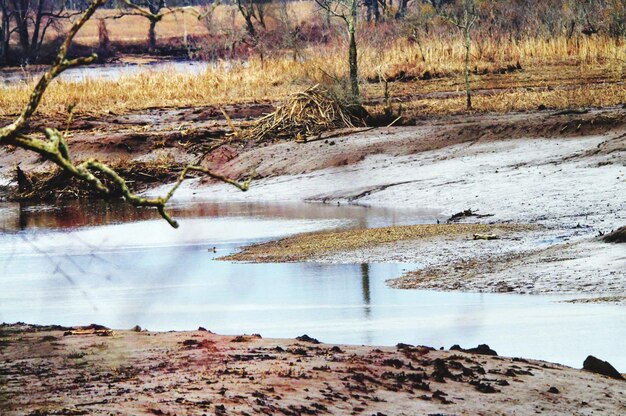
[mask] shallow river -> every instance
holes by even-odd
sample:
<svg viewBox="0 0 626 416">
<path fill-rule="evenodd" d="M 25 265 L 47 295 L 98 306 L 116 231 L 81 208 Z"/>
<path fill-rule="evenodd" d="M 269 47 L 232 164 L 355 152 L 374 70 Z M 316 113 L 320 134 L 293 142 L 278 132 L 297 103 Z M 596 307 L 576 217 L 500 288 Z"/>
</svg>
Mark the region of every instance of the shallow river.
<svg viewBox="0 0 626 416">
<path fill-rule="evenodd" d="M 178 72 L 188 74 L 202 74 L 209 66 L 222 65 L 220 62 L 211 62 L 180 60 L 181 61 L 172 61 L 158 62 L 143 64 L 111 64 L 91 65 L 71 68 L 63 72 L 58 78 L 65 81 L 72 82 L 83 82 L 89 79 L 99 79 L 115 81 L 124 76 L 131 76 L 144 73 L 149 73 L 164 72 L 173 73 Z M 42 69 L 32 70 L 26 68 L 23 70 L 0 70 L 0 87 L 8 85 L 13 85 L 22 82 L 29 82 L 38 79 L 42 73 Z"/>
<path fill-rule="evenodd" d="M 200 204 L 176 207 L 175 213 L 181 221 L 181 228 L 175 231 L 148 211 L 138 211 L 123 205 L 71 205 L 59 208 L 43 207 L 22 207 L 16 204 L 0 204 L 0 276 L 0 321 L 71 325 L 97 323 L 116 328 L 129 328 L 137 324 L 151 330 L 184 330 L 203 326 L 220 334 L 260 333 L 265 337 L 294 337 L 305 333 L 329 343 L 393 345 L 399 342 L 449 347 L 456 342 L 467 348 L 485 342 L 502 355 L 537 358 L 579 367 L 589 353 L 609 361 L 622 371 L 626 371 L 626 308 L 608 305 L 560 304 L 561 297 L 454 293 L 389 289 L 384 282 L 420 265 L 372 264 L 338 265 L 316 264 L 238 264 L 216 261 L 216 257 L 232 252 L 242 245 L 300 232 L 341 227 L 366 227 L 436 221 L 436 213 L 318 205 Z"/>
</svg>

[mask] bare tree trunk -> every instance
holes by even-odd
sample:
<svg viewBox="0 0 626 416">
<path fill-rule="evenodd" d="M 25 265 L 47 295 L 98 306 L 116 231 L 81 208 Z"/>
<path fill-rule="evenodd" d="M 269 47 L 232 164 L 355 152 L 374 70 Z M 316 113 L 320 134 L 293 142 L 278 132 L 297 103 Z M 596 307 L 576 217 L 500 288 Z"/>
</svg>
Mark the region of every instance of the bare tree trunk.
<svg viewBox="0 0 626 416">
<path fill-rule="evenodd" d="M 106 19 L 99 19 L 98 26 L 98 39 L 99 37 L 98 47 L 99 53 L 108 53 L 110 46 L 110 38 L 108 29 L 106 23 Z"/>
<path fill-rule="evenodd" d="M 131 14 L 139 15 L 149 20 L 148 40 L 149 50 L 154 51 L 157 45 L 156 32 L 156 26 L 167 13 L 161 11 L 165 6 L 165 0 L 147 0 L 140 2 L 135 2 L 132 0 L 119 0 L 129 8 L 133 10 Z M 122 16 L 126 13 L 122 12 Z"/>
<path fill-rule="evenodd" d="M 4 4 L 10 11 L 10 15 L 14 23 L 14 27 L 10 30 L 17 33 L 19 45 L 21 49 L 21 54 L 22 63 L 34 62 L 38 57 L 42 45 L 45 39 L 46 32 L 51 25 L 63 19 L 67 19 L 69 16 L 65 9 L 66 2 L 62 1 L 40 0 L 7 0 Z"/>
<path fill-rule="evenodd" d="M 29 52 L 28 50 L 30 60 L 35 61 L 37 57 L 39 50 L 38 52 L 39 38 L 40 40 L 39 34 L 42 22 L 44 4 L 44 0 L 38 0 L 37 11 L 34 22 L 33 27 L 33 31 L 31 40 L 30 44 L 31 46 Z"/>
<path fill-rule="evenodd" d="M 248 33 L 252 38 L 256 38 L 256 31 L 254 27 L 254 25 L 250 16 L 248 14 L 247 17 L 245 15 L 244 18 L 246 22 L 246 28 Z"/>
<path fill-rule="evenodd" d="M 256 39 L 257 35 L 252 21 L 253 15 L 252 5 L 251 2 L 253 0 L 237 0 L 237 5 L 240 12 L 245 21 L 246 25 L 246 29 L 250 37 Z M 248 1 L 248 4 L 243 4 L 244 1 Z"/>
<path fill-rule="evenodd" d="M 10 16 L 8 10 L 7 5 L 5 0 L 0 0 L 0 12 L 2 15 L 0 21 L 0 66 L 7 64 L 7 58 L 9 43 L 9 22 Z"/>
<path fill-rule="evenodd" d="M 359 104 L 360 98 L 358 70 L 358 52 L 356 34 L 358 16 L 357 11 L 359 0 L 347 0 L 340 2 L 334 4 L 341 9 L 338 11 L 333 4 L 336 0 L 316 0 L 317 4 L 331 15 L 338 17 L 346 24 L 349 42 L 348 49 L 348 55 L 349 77 L 351 101 L 355 104 Z"/>
<path fill-rule="evenodd" d="M 398 10 L 395 15 L 395 19 L 399 20 L 404 19 L 404 18 L 406 14 L 408 4 L 408 0 L 400 0 L 400 6 Z"/>
<path fill-rule="evenodd" d="M 476 12 L 474 0 L 464 0 L 463 5 L 462 16 L 456 16 L 448 14 L 444 11 L 438 8 L 442 4 L 431 0 L 440 16 L 444 17 L 449 22 L 458 28 L 463 35 L 464 39 L 465 52 L 464 67 L 464 75 L 466 94 L 466 107 L 467 111 L 472 111 L 472 101 L 470 83 L 470 67 L 471 37 L 471 30 L 479 18 Z"/>
<path fill-rule="evenodd" d="M 366 0 L 365 3 L 367 9 L 366 20 L 369 22 L 373 21 L 372 20 L 372 15 L 374 18 L 374 20 L 377 24 L 380 20 L 380 13 L 379 9 L 378 0 Z"/>
<path fill-rule="evenodd" d="M 466 107 L 468 111 L 472 111 L 472 103 L 470 81 L 470 68 L 469 63 L 471 47 L 471 39 L 470 35 L 471 29 L 469 26 L 462 30 L 464 31 L 465 43 L 465 60 L 464 75 L 466 90 Z"/>
<path fill-rule="evenodd" d="M 14 20 L 22 55 L 22 63 L 27 63 L 30 52 L 30 40 L 28 30 L 28 6 L 25 1 L 12 0 L 13 14 Z"/>
<path fill-rule="evenodd" d="M 153 52 L 156 48 L 156 26 L 158 21 L 153 19 L 150 19 L 149 32 L 148 36 L 149 40 L 149 49 Z"/>
<path fill-rule="evenodd" d="M 355 101 L 359 101 L 359 97 L 358 66 L 358 60 L 357 49 L 356 34 L 357 12 L 357 0 L 351 0 L 351 15 L 348 21 L 349 43 L 349 73 L 351 88 L 352 99 Z"/>
<path fill-rule="evenodd" d="M 265 21 L 265 9 L 266 5 L 263 3 L 258 2 L 260 3 L 256 3 L 256 13 L 253 13 L 255 17 L 263 29 L 267 29 L 267 27 Z M 254 3 L 253 5 L 253 12 L 254 10 Z"/>
</svg>

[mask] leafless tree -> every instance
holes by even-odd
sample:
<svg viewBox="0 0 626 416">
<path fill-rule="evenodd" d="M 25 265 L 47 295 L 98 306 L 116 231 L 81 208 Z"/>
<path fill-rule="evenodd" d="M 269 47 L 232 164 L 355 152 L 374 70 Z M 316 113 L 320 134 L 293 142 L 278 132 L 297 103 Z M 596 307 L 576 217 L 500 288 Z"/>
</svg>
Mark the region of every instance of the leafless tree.
<svg viewBox="0 0 626 416">
<path fill-rule="evenodd" d="M 318 5 L 330 15 L 341 19 L 345 24 L 347 29 L 349 41 L 348 61 L 349 69 L 349 78 L 350 82 L 352 99 L 358 102 L 360 94 L 359 90 L 358 67 L 358 53 L 356 33 L 357 25 L 357 16 L 358 0 L 315 0 Z"/>
<path fill-rule="evenodd" d="M 207 30 L 210 34 L 212 32 L 214 24 L 214 19 L 215 11 L 221 3 L 219 0 L 207 4 L 204 8 L 188 7 L 189 12 L 195 15 L 198 20 Z"/>
<path fill-rule="evenodd" d="M 240 13 L 244 19 L 246 25 L 246 29 L 250 38 L 257 39 L 257 33 L 253 21 L 254 13 L 254 9 L 252 0 L 237 0 L 236 3 Z"/>
<path fill-rule="evenodd" d="M 465 49 L 464 70 L 464 78 L 466 90 L 466 110 L 472 111 L 472 101 L 470 81 L 470 68 L 469 64 L 471 49 L 471 32 L 479 18 L 477 13 L 475 0 L 463 0 L 460 9 L 456 8 L 448 7 L 443 6 L 441 0 L 432 0 L 433 3 L 440 16 L 460 30 L 463 36 Z"/>
<path fill-rule="evenodd" d="M 167 15 L 172 13 L 174 11 L 167 9 L 165 0 L 121 0 L 123 5 L 127 6 L 132 11 L 128 12 L 122 12 L 120 16 L 127 15 L 137 15 L 145 17 L 149 22 L 148 41 L 150 50 L 155 50 L 157 42 L 156 39 L 156 25 Z"/>
<path fill-rule="evenodd" d="M 8 0 L 0 0 L 0 61 L 0 65 L 6 64 L 8 50 L 9 46 L 10 34 L 10 24 L 11 14 L 8 5 Z"/>
<path fill-rule="evenodd" d="M 579 27 L 582 34 L 589 36 L 599 33 L 601 15 L 601 11 L 610 7 L 610 4 L 604 4 L 608 2 L 604 0 L 577 0 L 579 1 L 568 0 L 573 13 L 571 26 L 573 32 L 576 27 Z"/>
<path fill-rule="evenodd" d="M 271 2 L 271 0 L 236 0 L 237 7 L 245 22 L 248 35 L 252 38 L 256 40 L 258 36 L 254 23 L 255 20 L 263 29 L 266 29 L 266 21 L 265 21 L 267 9 Z"/>
<path fill-rule="evenodd" d="M 289 2 L 286 0 L 280 0 L 279 7 L 275 16 L 278 24 L 278 29 L 282 34 L 283 47 L 291 51 L 293 59 L 295 62 L 300 55 L 300 51 L 302 47 L 302 39 L 300 29 L 300 25 L 295 14 L 291 8 Z"/>
<path fill-rule="evenodd" d="M 400 0 L 399 8 L 398 9 L 394 17 L 395 19 L 399 20 L 403 19 L 406 16 L 407 12 L 408 4 L 408 0 Z"/>
<path fill-rule="evenodd" d="M 42 136 L 28 133 L 27 127 L 41 100 L 46 90 L 52 81 L 65 70 L 79 65 L 93 63 L 98 57 L 94 54 L 90 56 L 73 59 L 67 59 L 67 52 L 74 37 L 79 30 L 93 15 L 97 8 L 103 6 L 108 0 L 92 0 L 88 8 L 71 27 L 63 43 L 53 64 L 42 76 L 34 88 L 30 97 L 19 116 L 11 123 L 0 128 L 0 146 L 5 148 L 13 146 L 37 153 L 44 159 L 55 164 L 68 174 L 92 186 L 103 194 L 111 194 L 116 187 L 127 201 L 135 206 L 155 207 L 160 214 L 173 228 L 178 226 L 177 222 L 166 212 L 165 205 L 170 200 L 189 172 L 200 172 L 218 180 L 228 183 L 244 191 L 248 189 L 250 180 L 253 175 L 244 183 L 240 183 L 213 172 L 201 166 L 189 165 L 183 169 L 177 181 L 166 195 L 161 197 L 151 198 L 142 197 L 135 194 L 130 190 L 125 180 L 115 171 L 105 164 L 95 159 L 89 159 L 79 163 L 73 160 L 69 147 L 65 138 L 65 133 L 53 128 L 45 128 Z M 107 185 L 101 178 L 108 178 L 112 185 Z"/>
<path fill-rule="evenodd" d="M 60 29 L 60 22 L 71 17 L 79 14 L 79 11 L 71 10 L 67 8 L 67 1 L 63 0 L 4 0 L 2 7 L 3 17 L 6 12 L 10 19 L 3 19 L 3 23 L 7 23 L 5 33 L 7 35 L 5 48 L 9 45 L 8 40 L 12 33 L 16 33 L 18 41 L 21 51 L 22 63 L 32 63 L 37 59 L 44 41 L 47 33 L 50 28 Z M 9 27 L 11 19 L 13 21 L 13 26 Z"/>
<path fill-rule="evenodd" d="M 366 7 L 366 20 L 369 22 L 373 21 L 377 23 L 380 21 L 380 11 L 379 4 L 378 0 L 364 0 L 364 4 Z"/>
</svg>

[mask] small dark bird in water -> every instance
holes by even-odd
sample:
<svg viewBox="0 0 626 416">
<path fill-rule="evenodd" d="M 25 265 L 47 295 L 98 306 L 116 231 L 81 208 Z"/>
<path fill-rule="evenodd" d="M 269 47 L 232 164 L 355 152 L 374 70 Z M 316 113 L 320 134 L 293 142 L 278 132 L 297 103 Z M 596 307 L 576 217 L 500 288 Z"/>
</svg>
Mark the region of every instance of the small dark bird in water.
<svg viewBox="0 0 626 416">
<path fill-rule="evenodd" d="M 216 247 L 211 248 L 213 249 L 209 248 L 208 251 L 211 252 L 216 253 Z"/>
</svg>

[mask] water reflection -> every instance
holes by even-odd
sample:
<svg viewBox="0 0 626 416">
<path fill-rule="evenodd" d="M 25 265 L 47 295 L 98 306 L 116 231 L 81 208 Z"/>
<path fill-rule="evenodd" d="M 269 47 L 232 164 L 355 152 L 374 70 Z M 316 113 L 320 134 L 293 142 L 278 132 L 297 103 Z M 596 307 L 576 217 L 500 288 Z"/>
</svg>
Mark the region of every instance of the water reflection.
<svg viewBox="0 0 626 416">
<path fill-rule="evenodd" d="M 369 320 L 371 316 L 371 311 L 370 282 L 370 265 L 366 263 L 360 264 L 363 301 L 364 319 Z M 368 344 L 372 344 L 372 335 L 369 331 L 365 333 L 366 343 Z"/>
<path fill-rule="evenodd" d="M 362 228 L 379 226 L 434 222 L 442 217 L 434 210 L 396 210 L 355 206 L 338 207 L 334 205 L 293 203 L 289 204 L 255 203 L 208 203 L 183 203 L 169 206 L 169 210 L 175 218 L 183 219 L 240 217 L 315 220 L 320 219 L 342 219 L 348 221 L 352 227 Z M 126 223 L 160 218 L 156 210 L 148 208 L 137 208 L 121 201 L 69 201 L 54 205 L 13 203 L 0 203 L 0 230 L 6 232 L 16 232 L 37 229 L 73 229 L 81 227 Z"/>
<path fill-rule="evenodd" d="M 151 219 L 154 214 L 118 206 L 101 206 L 108 211 L 107 224 L 95 217 L 96 226 L 78 227 L 93 218 L 85 206 L 72 204 L 50 210 L 7 204 L 0 207 L 4 224 L 14 227 L 13 232 L 0 234 L 0 266 L 2 289 L 0 293 L 0 320 L 69 325 L 98 323 L 117 328 L 129 328 L 136 324 L 155 330 L 192 329 L 202 326 L 226 334 L 258 332 L 267 337 L 294 337 L 306 333 L 327 342 L 384 345 L 402 342 L 437 346 L 489 344 L 501 354 L 537 358 L 579 366 L 588 354 L 594 354 L 626 370 L 626 353 L 621 347 L 626 341 L 626 309 L 617 306 L 556 303 L 563 297 L 544 297 L 391 290 L 384 281 L 402 274 L 404 270 L 418 265 L 374 264 L 240 264 L 216 261 L 216 257 L 232 252 L 241 244 L 326 228 L 353 227 L 432 221 L 431 214 L 316 205 L 205 204 L 173 207 L 182 218 L 180 230 L 172 230 L 163 220 Z"/>
</svg>

